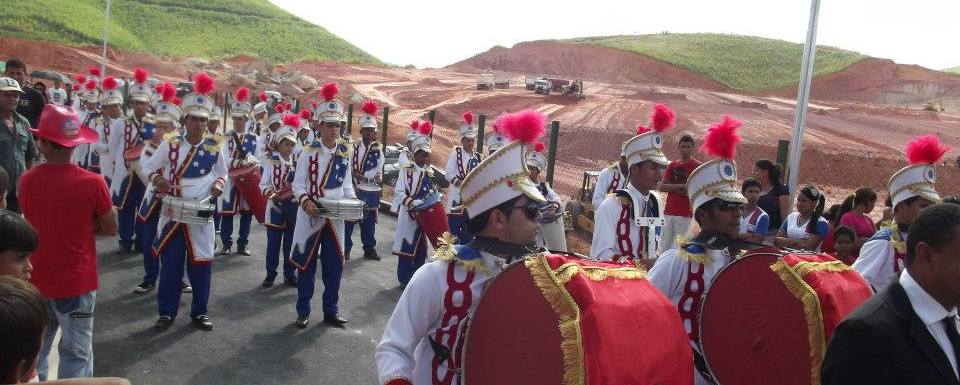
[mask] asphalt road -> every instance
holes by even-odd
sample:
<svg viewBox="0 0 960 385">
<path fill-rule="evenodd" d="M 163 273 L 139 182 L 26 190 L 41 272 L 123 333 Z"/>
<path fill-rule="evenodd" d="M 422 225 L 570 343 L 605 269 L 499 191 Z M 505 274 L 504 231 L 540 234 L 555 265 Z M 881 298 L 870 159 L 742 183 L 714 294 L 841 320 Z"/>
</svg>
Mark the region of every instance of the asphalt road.
<svg viewBox="0 0 960 385">
<path fill-rule="evenodd" d="M 173 327 L 163 332 L 154 330 L 153 325 L 157 318 L 156 293 L 136 294 L 132 290 L 143 278 L 142 260 L 140 254 L 118 254 L 115 239 L 99 239 L 100 288 L 97 297 L 94 335 L 95 375 L 125 377 L 135 384 L 199 384 L 377 384 L 374 350 L 401 291 L 396 276 L 397 257 L 390 254 L 396 220 L 381 212 L 377 232 L 377 249 L 383 260 L 378 262 L 362 258 L 358 228 L 354 231 L 355 246 L 352 260 L 346 261 L 340 292 L 340 314 L 351 322 L 343 329 L 325 326 L 321 321 L 320 296 L 323 286 L 318 274 L 310 327 L 301 330 L 294 326 L 296 289 L 282 285 L 280 277 L 272 289 L 259 286 L 265 276 L 264 259 L 266 234 L 263 226 L 254 222 L 250 246 L 253 256 L 231 255 L 217 258 L 213 266 L 212 291 L 208 307 L 215 329 L 210 332 L 200 331 L 189 322 L 190 293 L 182 295 L 180 313 Z"/>
</svg>

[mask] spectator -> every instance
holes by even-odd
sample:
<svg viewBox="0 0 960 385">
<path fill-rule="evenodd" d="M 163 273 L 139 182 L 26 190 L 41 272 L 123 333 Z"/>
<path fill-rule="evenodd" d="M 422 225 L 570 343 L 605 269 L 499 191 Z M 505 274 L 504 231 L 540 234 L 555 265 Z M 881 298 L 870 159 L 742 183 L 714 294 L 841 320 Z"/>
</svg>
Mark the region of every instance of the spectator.
<svg viewBox="0 0 960 385">
<path fill-rule="evenodd" d="M 30 255 L 38 246 L 37 234 L 32 226 L 18 214 L 5 210 L 0 210 L 0 276 L 9 275 L 29 281 L 33 268 L 30 262 Z"/>
<path fill-rule="evenodd" d="M 18 84 L 23 85 L 22 94 L 19 100 L 19 104 L 16 110 L 21 115 L 27 119 L 29 123 L 29 127 L 36 127 L 40 115 L 43 109 L 45 103 L 43 94 L 32 88 L 26 87 L 25 82 L 27 74 L 27 68 L 25 63 L 18 59 L 11 59 L 6 62 L 5 72 L 5 76 L 14 79 Z"/>
<path fill-rule="evenodd" d="M 763 243 L 769 231 L 769 215 L 765 211 L 758 207 L 757 203 L 761 193 L 761 185 L 759 181 L 752 178 L 748 178 L 743 182 L 741 190 L 748 202 L 741 208 L 740 231 L 741 240 L 757 243 Z"/>
<path fill-rule="evenodd" d="M 796 211 L 788 215 L 780 228 L 774 243 L 776 246 L 788 248 L 819 252 L 822 241 L 828 235 L 829 229 L 828 222 L 822 217 L 825 201 L 823 194 L 815 187 L 807 186 L 799 190 L 796 200 Z"/>
<path fill-rule="evenodd" d="M 67 92 L 62 88 L 62 84 L 59 80 L 55 80 L 53 87 L 48 88 L 46 94 L 48 103 L 59 105 L 66 105 L 67 101 Z"/>
<path fill-rule="evenodd" d="M 30 130 L 30 123 L 25 117 L 15 111 L 23 92 L 16 80 L 8 77 L 0 77 L 0 127 L 0 166 L 9 173 L 9 187 L 6 204 L 8 209 L 15 212 L 20 212 L 18 201 L 18 180 L 25 170 L 31 167 L 36 154 L 36 150 Z"/>
<path fill-rule="evenodd" d="M 680 158 L 669 163 L 663 175 L 663 179 L 658 189 L 667 193 L 666 202 L 664 212 L 666 220 L 662 235 L 662 240 L 659 245 L 659 254 L 673 247 L 675 237 L 686 235 L 690 225 L 692 216 L 690 203 L 687 193 L 687 177 L 702 163 L 691 156 L 695 149 L 695 142 L 692 134 L 685 132 L 680 135 L 678 146 Z"/>
<path fill-rule="evenodd" d="M 47 105 L 40 120 L 39 128 L 33 131 L 38 137 L 39 147 L 48 161 L 23 174 L 21 182 L 22 205 L 25 218 L 36 228 L 39 235 L 39 246 L 32 257 L 35 270 L 31 280 L 47 300 L 49 316 L 46 326 L 46 335 L 53 336 L 59 327 L 63 333 L 59 347 L 59 378 L 91 377 L 93 369 L 92 334 L 93 312 L 98 285 L 95 234 L 114 236 L 117 232 L 117 218 L 106 183 L 100 175 L 85 170 L 70 162 L 75 145 L 97 141 L 97 135 L 91 128 L 80 126 L 75 111 L 63 106 Z M 41 382 L 47 379 L 48 357 L 52 344 L 52 337 L 44 340 L 37 369 Z"/>
<path fill-rule="evenodd" d="M 753 175 L 761 184 L 761 195 L 758 201 L 758 206 L 770 216 L 770 225 L 768 235 L 774 235 L 784 222 L 783 222 L 789 212 L 789 189 L 782 182 L 782 172 L 775 164 L 768 160 L 760 160 L 755 163 L 753 171 Z"/>
<path fill-rule="evenodd" d="M 33 88 L 41 94 L 43 98 L 44 102 L 44 104 L 48 104 L 49 102 L 47 95 L 47 89 L 45 84 L 40 81 L 35 81 L 37 82 L 34 82 Z"/>
<path fill-rule="evenodd" d="M 862 245 L 873 236 L 876 231 L 875 222 L 868 216 L 873 210 L 877 200 L 877 194 L 872 188 L 866 187 L 860 187 L 851 195 L 846 198 L 841 206 L 839 213 L 839 225 L 848 227 L 854 231 L 856 236 L 854 243 L 854 251 L 853 255 L 858 255 Z"/>
<path fill-rule="evenodd" d="M 47 321 L 46 303 L 36 288 L 24 280 L 13 277 L 0 275 L 0 326 L 0 346 L 4 347 L 0 355 L 0 384 L 19 384 L 29 382 L 33 376 L 38 352 L 44 340 L 54 339 L 51 335 L 44 335 L 44 325 Z M 47 384 L 68 385 L 130 385 L 129 381 L 119 378 L 88 378 L 84 379 L 66 379 L 43 382 Z"/>
<path fill-rule="evenodd" d="M 839 225 L 841 204 L 833 204 L 829 209 L 824 212 L 823 217 L 828 222 L 828 233 L 821 245 L 821 252 L 831 254 L 835 253 L 834 244 L 834 231 Z"/>
<path fill-rule="evenodd" d="M 6 209 L 6 197 L 8 193 L 9 187 L 9 175 L 3 167 L 0 167 L 0 209 Z"/>
<path fill-rule="evenodd" d="M 851 229 L 845 226 L 838 226 L 833 233 L 833 248 L 835 251 L 829 254 L 848 265 L 852 265 L 858 255 L 854 251 L 854 241 L 856 237 L 854 230 Z"/>
<path fill-rule="evenodd" d="M 884 204 L 884 208 L 882 212 L 882 216 L 880 221 L 876 225 L 877 229 L 888 225 L 893 222 L 894 216 L 891 197 L 889 194 L 885 199 Z"/>
</svg>

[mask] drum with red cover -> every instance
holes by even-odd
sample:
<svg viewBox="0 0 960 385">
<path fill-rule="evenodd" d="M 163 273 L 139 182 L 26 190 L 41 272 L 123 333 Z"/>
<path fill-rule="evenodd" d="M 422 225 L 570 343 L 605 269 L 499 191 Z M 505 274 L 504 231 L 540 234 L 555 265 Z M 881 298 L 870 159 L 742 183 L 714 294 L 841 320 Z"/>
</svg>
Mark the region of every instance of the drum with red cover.
<svg viewBox="0 0 960 385">
<path fill-rule="evenodd" d="M 513 263 L 490 279 L 475 309 L 468 319 L 456 363 L 465 385 L 644 384 L 693 385 L 693 363 L 689 340 L 674 305 L 646 279 L 646 271 L 631 264 L 610 263 L 583 259 L 571 254 L 550 254 L 544 253 Z"/>
<path fill-rule="evenodd" d="M 445 209 L 442 202 L 443 198 L 442 193 L 434 191 L 423 198 L 421 204 L 411 209 L 412 214 L 417 222 L 421 230 L 431 243 L 435 249 L 440 245 L 439 240 L 443 233 L 450 231 Z"/>
<path fill-rule="evenodd" d="M 705 295 L 700 314 L 700 342 L 707 369 L 718 383 L 725 385 L 752 385 L 769 384 L 802 385 L 819 384 L 820 368 L 831 333 L 844 317 L 872 295 L 869 285 L 850 267 L 828 255 L 788 253 L 771 247 L 752 251 L 727 266 L 717 274 Z"/>
<path fill-rule="evenodd" d="M 251 211 L 260 223 L 264 223 L 267 199 L 262 193 L 259 188 L 259 184 L 261 177 L 260 165 L 253 164 L 251 165 L 236 167 L 229 170 L 229 177 L 234 186 L 238 191 L 239 195 L 246 201 Z"/>
</svg>

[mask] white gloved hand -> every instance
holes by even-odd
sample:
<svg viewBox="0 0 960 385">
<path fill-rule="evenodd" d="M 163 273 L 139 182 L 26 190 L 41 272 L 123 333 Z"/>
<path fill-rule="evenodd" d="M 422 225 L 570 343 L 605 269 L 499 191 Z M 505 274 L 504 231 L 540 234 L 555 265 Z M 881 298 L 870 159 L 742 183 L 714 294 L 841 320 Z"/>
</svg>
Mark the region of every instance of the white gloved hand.
<svg viewBox="0 0 960 385">
<path fill-rule="evenodd" d="M 412 209 L 413 208 L 417 207 L 423 204 L 423 200 L 417 199 L 415 199 L 411 201 L 408 208 Z"/>
</svg>

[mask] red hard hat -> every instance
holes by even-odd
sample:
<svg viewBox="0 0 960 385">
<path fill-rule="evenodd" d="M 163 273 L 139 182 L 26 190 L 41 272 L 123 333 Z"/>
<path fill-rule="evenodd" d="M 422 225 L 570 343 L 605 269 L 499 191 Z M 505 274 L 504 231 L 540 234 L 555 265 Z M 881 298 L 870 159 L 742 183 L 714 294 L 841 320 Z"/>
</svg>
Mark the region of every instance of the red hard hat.
<svg viewBox="0 0 960 385">
<path fill-rule="evenodd" d="M 70 107 L 47 104 L 44 108 L 41 115 L 36 129 L 32 128 L 30 130 L 40 138 L 68 147 L 74 147 L 80 144 L 87 143 L 93 143 L 99 141 L 99 136 L 97 132 L 90 128 L 81 124 L 75 112 Z"/>
</svg>

